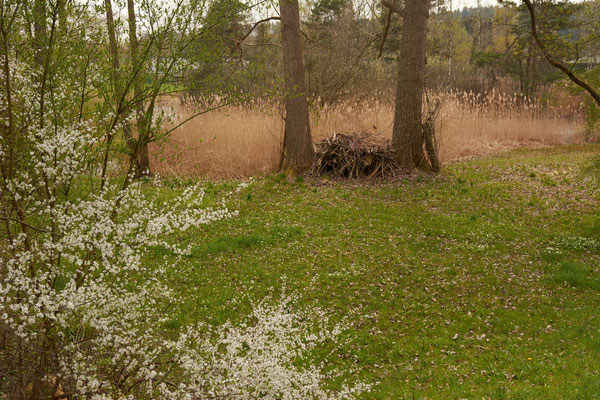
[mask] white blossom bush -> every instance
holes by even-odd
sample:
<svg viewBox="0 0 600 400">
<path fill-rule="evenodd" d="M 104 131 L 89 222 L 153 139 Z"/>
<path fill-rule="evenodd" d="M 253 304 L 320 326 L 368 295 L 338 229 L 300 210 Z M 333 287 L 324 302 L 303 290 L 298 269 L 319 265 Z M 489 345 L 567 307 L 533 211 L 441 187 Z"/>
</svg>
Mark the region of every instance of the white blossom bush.
<svg viewBox="0 0 600 400">
<path fill-rule="evenodd" d="M 35 49 L 26 33 L 31 26 L 27 16 L 34 2 L 9 2 L 0 12 L 0 22 L 14 24 L 5 40 L 4 54 L 0 55 L 0 244 L 0 399 L 289 399 L 350 399 L 371 387 L 361 383 L 335 391 L 325 389 L 336 373 L 325 373 L 324 362 L 311 363 L 311 352 L 325 343 L 338 340 L 341 327 L 327 321 L 327 313 L 316 308 L 294 309 L 295 297 L 286 296 L 276 305 L 258 302 L 244 324 L 215 326 L 200 323 L 184 327 L 179 331 L 167 330 L 168 310 L 180 302 L 177 291 L 169 285 L 167 272 L 177 270 L 178 263 L 151 253 L 154 248 L 168 248 L 177 260 L 191 249 L 178 243 L 179 235 L 193 230 L 198 236 L 202 226 L 237 216 L 223 201 L 209 206 L 201 186 L 192 186 L 168 201 L 158 195 L 163 186 L 160 180 L 133 181 L 133 156 L 125 167 L 118 149 L 124 147 L 123 128 L 137 117 L 133 108 L 116 110 L 101 99 L 120 96 L 106 75 L 95 47 L 103 41 L 85 5 L 79 7 L 82 18 L 71 32 L 80 32 L 81 37 L 59 36 L 50 53 L 54 58 L 40 64 L 34 51 L 18 51 L 11 45 L 26 43 Z"/>
<path fill-rule="evenodd" d="M 260 303 L 256 305 L 247 325 L 225 325 L 214 328 L 203 324 L 187 327 L 180 335 L 167 335 L 164 328 L 169 316 L 162 311 L 166 304 L 177 301 L 177 296 L 165 283 L 164 273 L 177 265 L 146 262 L 152 246 L 166 247 L 176 254 L 186 254 L 190 249 L 176 245 L 174 234 L 237 215 L 222 204 L 214 208 L 203 206 L 204 192 L 197 186 L 188 188 L 178 197 L 168 202 L 161 202 L 156 194 L 162 184 L 156 179 L 149 194 L 148 183 L 107 183 L 101 191 L 65 196 L 60 192 L 78 180 L 81 187 L 96 143 L 91 129 L 82 126 L 77 129 L 39 130 L 34 133 L 29 159 L 33 167 L 17 171 L 14 178 L 5 185 L 3 195 L 23 204 L 22 217 L 6 220 L 13 239 L 3 249 L 0 270 L 0 387 L 10 389 L 9 398 L 51 398 L 57 394 L 70 399 L 210 399 L 214 398 L 315 399 L 350 398 L 369 387 L 362 384 L 333 393 L 322 388 L 327 379 L 320 364 L 299 366 L 297 361 L 323 342 L 336 339 L 340 327 L 329 328 L 325 313 L 316 309 L 290 311 L 294 297 L 287 297 L 277 306 Z"/>
<path fill-rule="evenodd" d="M 177 293 L 167 285 L 166 272 L 178 266 L 151 254 L 153 247 L 168 248 L 175 256 L 188 254 L 191 249 L 177 244 L 177 234 L 237 215 L 222 202 L 212 208 L 206 205 L 202 188 L 198 185 L 187 188 L 176 198 L 164 202 L 160 197 L 161 181 L 133 181 L 131 176 L 110 178 L 100 166 L 103 145 L 97 123 L 110 119 L 111 115 L 99 115 L 69 124 L 50 123 L 42 127 L 31 127 L 24 113 L 16 116 L 23 124 L 27 140 L 19 143 L 2 140 L 0 150 L 3 166 L 7 164 L 8 155 L 18 147 L 21 157 L 9 174 L 3 167 L 0 195 L 2 200 L 3 243 L 0 252 L 0 391 L 6 399 L 204 399 L 226 398 L 247 399 L 350 399 L 371 387 L 362 383 L 336 391 L 324 389 L 332 374 L 324 373 L 323 363 L 310 364 L 310 352 L 325 342 L 336 341 L 341 327 L 328 323 L 326 313 L 318 309 L 293 310 L 294 296 L 288 296 L 275 306 L 263 302 L 256 305 L 246 324 L 216 326 L 197 324 L 183 328 L 178 334 L 164 329 L 169 317 L 164 309 L 179 301 Z M 24 89 L 18 93 L 13 92 L 14 99 L 32 94 Z M 26 83 L 26 73 L 19 76 Z"/>
<path fill-rule="evenodd" d="M 7 229 L 23 228 L 7 245 L 2 258 L 0 292 L 0 316 L 3 335 L 3 364 L 20 371 L 31 370 L 23 389 L 42 390 L 49 375 L 55 376 L 64 388 L 70 388 L 71 397 L 143 391 L 152 399 L 154 387 L 152 378 L 133 387 L 128 387 L 129 380 L 142 378 L 146 367 L 164 361 L 166 345 L 159 331 L 164 318 L 156 307 L 171 297 L 170 290 L 161 283 L 160 277 L 167 265 L 149 267 L 142 262 L 150 246 L 160 245 L 172 248 L 175 252 L 186 252 L 168 243 L 169 235 L 234 215 L 223 206 L 215 209 L 202 207 L 203 192 L 196 187 L 188 188 L 179 198 L 167 203 L 160 203 L 152 196 L 144 196 L 140 182 L 126 185 L 108 184 L 97 193 L 91 192 L 79 197 L 65 197 L 59 192 L 85 173 L 96 139 L 85 130 L 59 130 L 35 131 L 29 159 L 33 167 L 16 171 L 14 178 L 5 185 L 3 196 L 14 199 L 14 203 L 22 204 L 20 214 Z"/>
<path fill-rule="evenodd" d="M 312 364 L 302 367 L 297 366 L 296 362 L 325 342 L 338 340 L 343 327 L 340 323 L 329 327 L 327 312 L 317 308 L 309 308 L 293 311 L 293 305 L 297 299 L 293 296 L 286 296 L 275 306 L 262 302 L 254 306 L 252 314 L 248 318 L 249 322 L 237 326 L 227 323 L 214 329 L 208 328 L 208 334 L 201 335 L 196 327 L 190 329 L 179 337 L 178 347 L 185 348 L 187 343 L 197 351 L 186 352 L 181 359 L 182 365 L 191 378 L 192 388 L 202 388 L 203 392 L 196 392 L 197 398 L 206 398 L 207 391 L 210 398 L 277 399 L 353 399 L 358 394 L 370 390 L 371 384 L 359 383 L 351 387 L 344 385 L 341 391 L 333 392 L 323 389 L 323 383 L 333 376 L 323 373 L 324 364 Z"/>
</svg>

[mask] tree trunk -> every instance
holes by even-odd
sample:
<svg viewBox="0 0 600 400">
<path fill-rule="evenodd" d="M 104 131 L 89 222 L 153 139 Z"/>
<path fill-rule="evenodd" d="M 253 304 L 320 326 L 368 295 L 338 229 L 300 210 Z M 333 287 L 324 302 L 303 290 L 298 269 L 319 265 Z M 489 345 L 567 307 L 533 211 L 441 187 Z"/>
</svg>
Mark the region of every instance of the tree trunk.
<svg viewBox="0 0 600 400">
<path fill-rule="evenodd" d="M 424 71 L 426 60 L 426 46 L 427 24 L 429 14 L 430 0 L 406 0 L 403 16 L 402 36 L 400 46 L 399 73 L 398 77 L 392 141 L 392 147 L 396 153 L 399 165 L 410 168 L 427 166 L 423 149 L 422 112 L 422 100 L 424 88 Z"/>
<path fill-rule="evenodd" d="M 137 143 L 140 148 L 138 149 L 139 155 L 139 162 L 138 164 L 139 170 L 136 171 L 137 177 L 142 176 L 151 175 L 148 148 L 148 130 L 145 123 L 143 101 L 141 98 L 141 86 L 139 78 L 134 81 L 134 97 L 136 105 L 136 111 L 137 113 L 136 122 L 138 134 L 138 139 Z M 128 18 L 131 61 L 135 71 L 138 67 L 138 48 L 139 46 L 137 36 L 135 8 L 133 0 L 127 0 L 128 8 Z"/>
<path fill-rule="evenodd" d="M 111 60 L 113 69 L 113 80 L 114 90 L 116 91 L 118 83 L 119 78 L 118 73 L 120 67 L 119 64 L 118 45 L 116 39 L 116 35 L 115 30 L 113 13 L 111 0 L 105 0 L 106 15 L 108 36 L 109 42 L 109 48 L 111 56 Z"/>
<path fill-rule="evenodd" d="M 46 45 L 47 31 L 46 20 L 47 16 L 46 11 L 46 4 L 44 0 L 35 0 L 34 7 L 34 43 L 35 51 L 34 60 L 39 73 L 40 80 L 39 81 L 40 88 L 39 103 L 39 128 L 44 128 L 45 114 L 46 72 L 46 61 L 47 53 Z"/>
<path fill-rule="evenodd" d="M 35 57 L 35 61 L 41 69 L 44 63 L 44 51 L 46 35 L 46 5 L 44 0 L 35 0 L 34 7 L 34 25 Z"/>
<path fill-rule="evenodd" d="M 285 109 L 286 113 L 284 139 L 281 166 L 284 170 L 295 173 L 301 173 L 310 168 L 314 155 L 310 126 L 303 61 L 298 0 L 280 0 L 281 28 L 285 86 Z"/>
<path fill-rule="evenodd" d="M 115 25 L 111 0 L 105 0 L 107 28 L 109 41 L 109 48 L 113 70 L 113 90 L 115 101 L 120 98 L 120 65 L 118 45 L 116 37 Z M 125 124 L 123 128 L 124 130 L 124 138 L 129 150 L 131 157 L 135 157 L 135 150 L 136 144 L 132 134 L 130 124 Z M 126 118 L 125 110 L 120 110 L 120 114 L 122 119 Z M 141 171 L 141 167 L 138 161 L 136 161 L 136 170 Z M 122 105 L 118 105 L 119 108 Z"/>
</svg>

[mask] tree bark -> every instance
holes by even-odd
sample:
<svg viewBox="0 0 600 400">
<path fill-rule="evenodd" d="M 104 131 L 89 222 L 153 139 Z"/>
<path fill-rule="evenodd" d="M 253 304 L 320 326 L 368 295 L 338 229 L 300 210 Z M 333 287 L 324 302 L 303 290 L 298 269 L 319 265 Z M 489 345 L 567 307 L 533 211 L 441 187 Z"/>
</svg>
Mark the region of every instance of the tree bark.
<svg viewBox="0 0 600 400">
<path fill-rule="evenodd" d="M 399 165 L 410 168 L 427 166 L 423 149 L 422 112 L 422 100 L 424 88 L 424 72 L 426 60 L 426 45 L 427 27 L 430 5 L 430 0 L 406 0 L 403 15 L 402 37 L 400 47 L 399 72 L 397 86 L 392 143 Z"/>
<path fill-rule="evenodd" d="M 138 149 L 139 153 L 139 158 L 138 167 L 140 169 L 136 171 L 137 177 L 151 175 L 148 148 L 148 130 L 146 124 L 146 120 L 144 116 L 143 100 L 141 98 L 141 87 L 140 80 L 136 79 L 134 83 L 134 97 L 136 105 L 136 113 L 137 111 L 136 121 L 138 136 L 137 144 L 140 148 Z M 133 0 L 127 0 L 128 8 L 128 18 L 131 62 L 135 69 L 137 67 L 138 57 L 138 47 L 139 47 L 137 35 L 135 9 Z"/>
<path fill-rule="evenodd" d="M 113 69 L 113 83 L 115 86 L 115 91 L 118 80 L 119 62 L 118 45 L 116 39 L 116 35 L 115 30 L 113 13 L 111 0 L 105 0 L 106 15 L 108 36 L 109 42 L 109 48 L 111 56 L 111 60 Z"/>
<path fill-rule="evenodd" d="M 109 49 L 111 57 L 111 61 L 113 70 L 113 91 L 115 98 L 120 98 L 120 62 L 118 45 L 116 37 L 115 25 L 111 0 L 105 0 L 107 28 L 109 41 Z M 130 124 L 125 124 L 123 128 L 124 130 L 124 138 L 128 148 L 131 157 L 135 157 L 136 151 L 135 152 L 136 142 L 132 134 Z M 126 115 L 125 110 L 120 110 L 121 119 L 125 119 Z M 139 162 L 136 159 L 136 170 L 141 171 L 142 169 Z"/>
<path fill-rule="evenodd" d="M 298 0 L 280 0 L 281 29 L 285 87 L 285 128 L 281 167 L 288 172 L 301 173 L 309 169 L 312 163 L 314 155 L 310 126 L 308 104 L 306 89 L 302 49 Z"/>
</svg>

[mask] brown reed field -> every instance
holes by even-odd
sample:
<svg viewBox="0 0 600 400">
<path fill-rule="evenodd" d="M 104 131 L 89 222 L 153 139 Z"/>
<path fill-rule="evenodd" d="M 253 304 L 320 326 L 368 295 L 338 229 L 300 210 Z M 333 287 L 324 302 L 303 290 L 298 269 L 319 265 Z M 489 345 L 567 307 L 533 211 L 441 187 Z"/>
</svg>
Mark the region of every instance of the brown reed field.
<svg viewBox="0 0 600 400">
<path fill-rule="evenodd" d="M 469 93 L 446 93 L 430 95 L 430 102 L 441 101 L 441 107 L 436 122 L 436 131 L 441 161 L 446 164 L 468 158 L 525 146 L 542 146 L 584 142 L 586 138 L 583 115 L 583 104 L 577 103 L 549 106 L 537 101 L 519 98 L 492 92 L 482 96 Z M 265 174 L 277 170 L 280 155 L 283 130 L 282 111 L 276 107 L 249 107 L 235 106 L 205 113 L 176 129 L 165 143 L 151 145 L 152 170 L 166 176 L 197 176 L 214 179 L 232 179 Z M 319 141 L 335 132 L 345 133 L 367 132 L 391 139 L 393 120 L 393 106 L 375 101 L 372 105 L 351 105 L 341 106 L 312 113 L 312 131 L 314 142 Z M 175 99 L 163 101 L 163 109 L 170 114 L 175 122 L 183 120 L 198 111 L 193 107 L 184 105 Z"/>
</svg>

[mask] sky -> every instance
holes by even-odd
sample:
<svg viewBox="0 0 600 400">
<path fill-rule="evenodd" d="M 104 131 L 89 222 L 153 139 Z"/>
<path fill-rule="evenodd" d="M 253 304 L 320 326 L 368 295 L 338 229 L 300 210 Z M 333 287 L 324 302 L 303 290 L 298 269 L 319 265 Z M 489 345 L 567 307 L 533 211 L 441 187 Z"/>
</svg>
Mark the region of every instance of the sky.
<svg viewBox="0 0 600 400">
<path fill-rule="evenodd" d="M 453 8 L 457 9 L 461 9 L 464 7 L 475 7 L 477 4 L 477 0 L 454 0 L 452 2 L 453 4 Z M 482 6 L 493 5 L 497 3 L 496 0 L 481 0 L 481 4 Z"/>
</svg>

